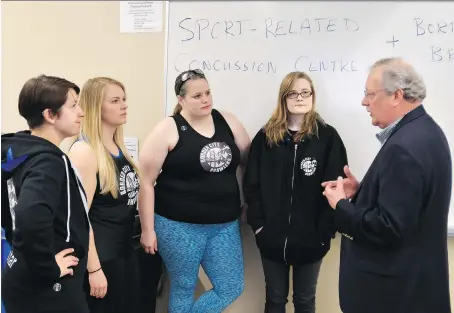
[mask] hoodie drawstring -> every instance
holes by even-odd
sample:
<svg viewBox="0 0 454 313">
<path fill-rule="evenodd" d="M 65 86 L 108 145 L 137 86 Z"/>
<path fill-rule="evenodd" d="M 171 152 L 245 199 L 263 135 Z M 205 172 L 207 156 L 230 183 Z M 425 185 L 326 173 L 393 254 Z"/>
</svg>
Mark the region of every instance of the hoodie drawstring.
<svg viewBox="0 0 454 313">
<path fill-rule="evenodd" d="M 76 176 L 76 180 L 78 187 L 86 213 L 87 219 L 90 225 L 91 225 L 88 213 L 89 213 L 89 209 L 88 204 L 85 193 L 83 192 L 81 184 L 81 178 L 76 168 L 72 167 L 74 172 Z"/>
<path fill-rule="evenodd" d="M 68 159 L 67 161 L 65 154 L 62 157 L 65 163 L 65 164 L 67 179 L 68 210 L 67 225 L 67 235 L 66 242 L 69 242 L 70 238 L 70 217 L 71 213 L 70 204 L 70 186 L 69 169 L 68 162 L 71 163 Z M 85 210 L 87 217 L 87 219 L 90 226 L 90 222 L 88 214 L 88 205 L 86 197 L 81 187 L 80 178 L 78 174 L 76 169 L 71 164 L 71 168 L 72 168 L 74 172 L 76 177 L 76 181 L 80 194 Z"/>
<path fill-rule="evenodd" d="M 67 202 L 68 200 L 67 207 L 68 212 L 67 215 L 67 235 L 66 242 L 69 242 L 70 240 L 70 217 L 71 213 L 70 204 L 70 181 L 69 172 L 68 161 L 67 161 L 65 156 L 63 155 L 62 157 L 64 161 L 65 165 L 67 180 Z"/>
</svg>

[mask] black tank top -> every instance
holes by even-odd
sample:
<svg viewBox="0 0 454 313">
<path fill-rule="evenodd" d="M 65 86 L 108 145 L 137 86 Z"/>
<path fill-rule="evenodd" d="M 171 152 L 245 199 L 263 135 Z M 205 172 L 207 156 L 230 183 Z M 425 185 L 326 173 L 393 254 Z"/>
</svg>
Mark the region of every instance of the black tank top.
<svg viewBox="0 0 454 313">
<path fill-rule="evenodd" d="M 180 114 L 172 116 L 178 129 L 179 139 L 177 145 L 168 154 L 156 182 L 155 189 L 155 212 L 160 215 L 173 220 L 190 223 L 201 224 L 213 224 L 230 222 L 238 218 L 240 213 L 240 201 L 239 186 L 237 180 L 236 172 L 240 159 L 240 153 L 229 125 L 218 111 L 212 109 L 212 114 L 215 130 L 213 137 L 208 138 L 196 132 Z"/>
<path fill-rule="evenodd" d="M 137 202 L 139 187 L 139 180 L 136 172 L 129 162 L 120 151 L 119 156 L 113 156 L 117 171 L 118 197 L 115 199 L 110 192 L 104 195 L 100 193 L 101 190 L 99 176 L 97 173 L 97 185 L 93 200 L 89 212 L 90 221 L 94 232 L 96 248 L 101 261 L 107 261 L 118 257 L 125 256 L 133 251 L 133 225 L 137 209 Z"/>
</svg>

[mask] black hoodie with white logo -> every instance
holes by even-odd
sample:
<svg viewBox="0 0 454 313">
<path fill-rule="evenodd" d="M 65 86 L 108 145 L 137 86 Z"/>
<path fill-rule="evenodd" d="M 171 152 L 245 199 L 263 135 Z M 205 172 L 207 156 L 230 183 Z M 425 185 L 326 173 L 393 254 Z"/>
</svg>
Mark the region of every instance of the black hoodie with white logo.
<svg viewBox="0 0 454 313">
<path fill-rule="evenodd" d="M 291 265 L 299 265 L 315 262 L 323 258 L 330 248 L 330 241 L 335 232 L 333 221 L 333 210 L 324 196 L 321 184 L 323 181 L 334 180 L 339 176 L 344 176 L 343 168 L 347 163 L 347 153 L 341 138 L 335 129 L 331 125 L 318 123 L 318 136 L 305 137 L 301 142 L 295 142 L 289 132 L 281 143 L 271 146 L 267 142 L 266 136 L 263 129 L 259 131 L 252 141 L 245 173 L 243 185 L 244 195 L 248 205 L 247 214 L 247 219 L 255 233 L 262 227 L 256 236 L 256 241 L 262 255 L 274 261 Z"/>
<path fill-rule="evenodd" d="M 31 135 L 29 130 L 12 134 L 2 135 L 1 148 L 2 167 L 1 184 L 2 197 L 1 210 L 1 223 L 11 248 L 2 277 L 2 299 L 6 308 L 10 307 L 14 312 L 27 311 L 35 306 L 34 312 L 38 312 L 43 304 L 48 308 L 63 312 L 70 308 L 79 308 L 78 312 L 85 312 L 83 289 L 83 282 L 86 269 L 89 239 L 89 225 L 85 193 L 79 179 L 68 158 L 57 146 L 42 138 Z M 67 275 L 60 278 L 60 270 L 55 258 L 56 253 L 68 248 L 73 248 L 75 256 L 79 259 L 78 265 L 73 267 L 74 275 Z"/>
</svg>

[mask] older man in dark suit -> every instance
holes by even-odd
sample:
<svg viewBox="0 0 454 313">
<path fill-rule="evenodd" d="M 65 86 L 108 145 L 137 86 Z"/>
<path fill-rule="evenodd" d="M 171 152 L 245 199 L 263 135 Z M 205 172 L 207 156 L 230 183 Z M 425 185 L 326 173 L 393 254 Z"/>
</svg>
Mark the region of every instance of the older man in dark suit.
<svg viewBox="0 0 454 313">
<path fill-rule="evenodd" d="M 325 187 L 324 193 L 335 212 L 334 216 L 336 229 L 344 235 L 342 239 L 339 284 L 340 305 L 343 312 L 348 313 L 451 313 L 448 271 L 447 240 L 447 221 L 452 185 L 452 166 L 449 146 L 443 131 L 426 112 L 422 104 L 427 92 L 423 81 L 411 66 L 400 59 L 382 59 L 373 65 L 366 83 L 365 97 L 362 102 L 371 116 L 373 125 L 383 129 L 377 136 L 382 145 L 379 152 L 360 184 L 345 166 L 346 178 L 321 184 Z"/>
</svg>

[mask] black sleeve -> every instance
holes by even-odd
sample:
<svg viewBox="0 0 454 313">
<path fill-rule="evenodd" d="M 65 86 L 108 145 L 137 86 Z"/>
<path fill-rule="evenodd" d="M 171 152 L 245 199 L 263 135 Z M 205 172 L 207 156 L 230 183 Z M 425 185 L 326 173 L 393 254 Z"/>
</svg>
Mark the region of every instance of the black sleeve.
<svg viewBox="0 0 454 313">
<path fill-rule="evenodd" d="M 377 203 L 373 209 L 360 208 L 346 200 L 340 200 L 336 206 L 335 221 L 340 232 L 350 235 L 355 241 L 382 246 L 388 246 L 399 245 L 417 226 L 423 202 L 424 186 L 424 168 L 408 151 L 397 145 L 387 147 L 379 172 L 379 187 Z"/>
<path fill-rule="evenodd" d="M 331 143 L 326 158 L 327 162 L 324 170 L 323 181 L 328 181 L 335 180 L 340 176 L 345 177 L 343 167 L 349 164 L 348 163 L 347 153 L 343 142 L 337 131 L 333 128 L 334 134 L 333 132 Z M 327 237 L 323 239 L 329 240 L 330 238 L 334 238 L 336 231 L 334 223 L 334 211 L 329 204 L 328 200 L 323 195 L 324 188 L 321 187 L 319 206 L 320 213 L 318 221 L 318 229 L 320 234 L 321 234 Z"/>
<path fill-rule="evenodd" d="M 260 207 L 261 198 L 260 191 L 260 161 L 262 145 L 264 138 L 263 130 L 260 130 L 252 140 L 250 148 L 247 162 L 243 180 L 243 193 L 248 206 L 247 211 L 247 221 L 253 230 L 254 232 L 259 228 L 264 226 L 265 220 L 264 215 Z"/>
<path fill-rule="evenodd" d="M 16 206 L 14 207 L 15 213 L 15 222 L 17 234 L 21 239 L 15 247 L 22 254 L 27 265 L 32 274 L 43 279 L 53 280 L 59 278 L 60 274 L 60 270 L 55 258 L 54 241 L 54 219 L 55 213 L 62 204 L 60 200 L 61 189 L 65 182 L 65 166 L 62 159 L 55 155 L 47 154 L 36 156 L 25 164 L 22 170 L 20 192 Z"/>
</svg>

